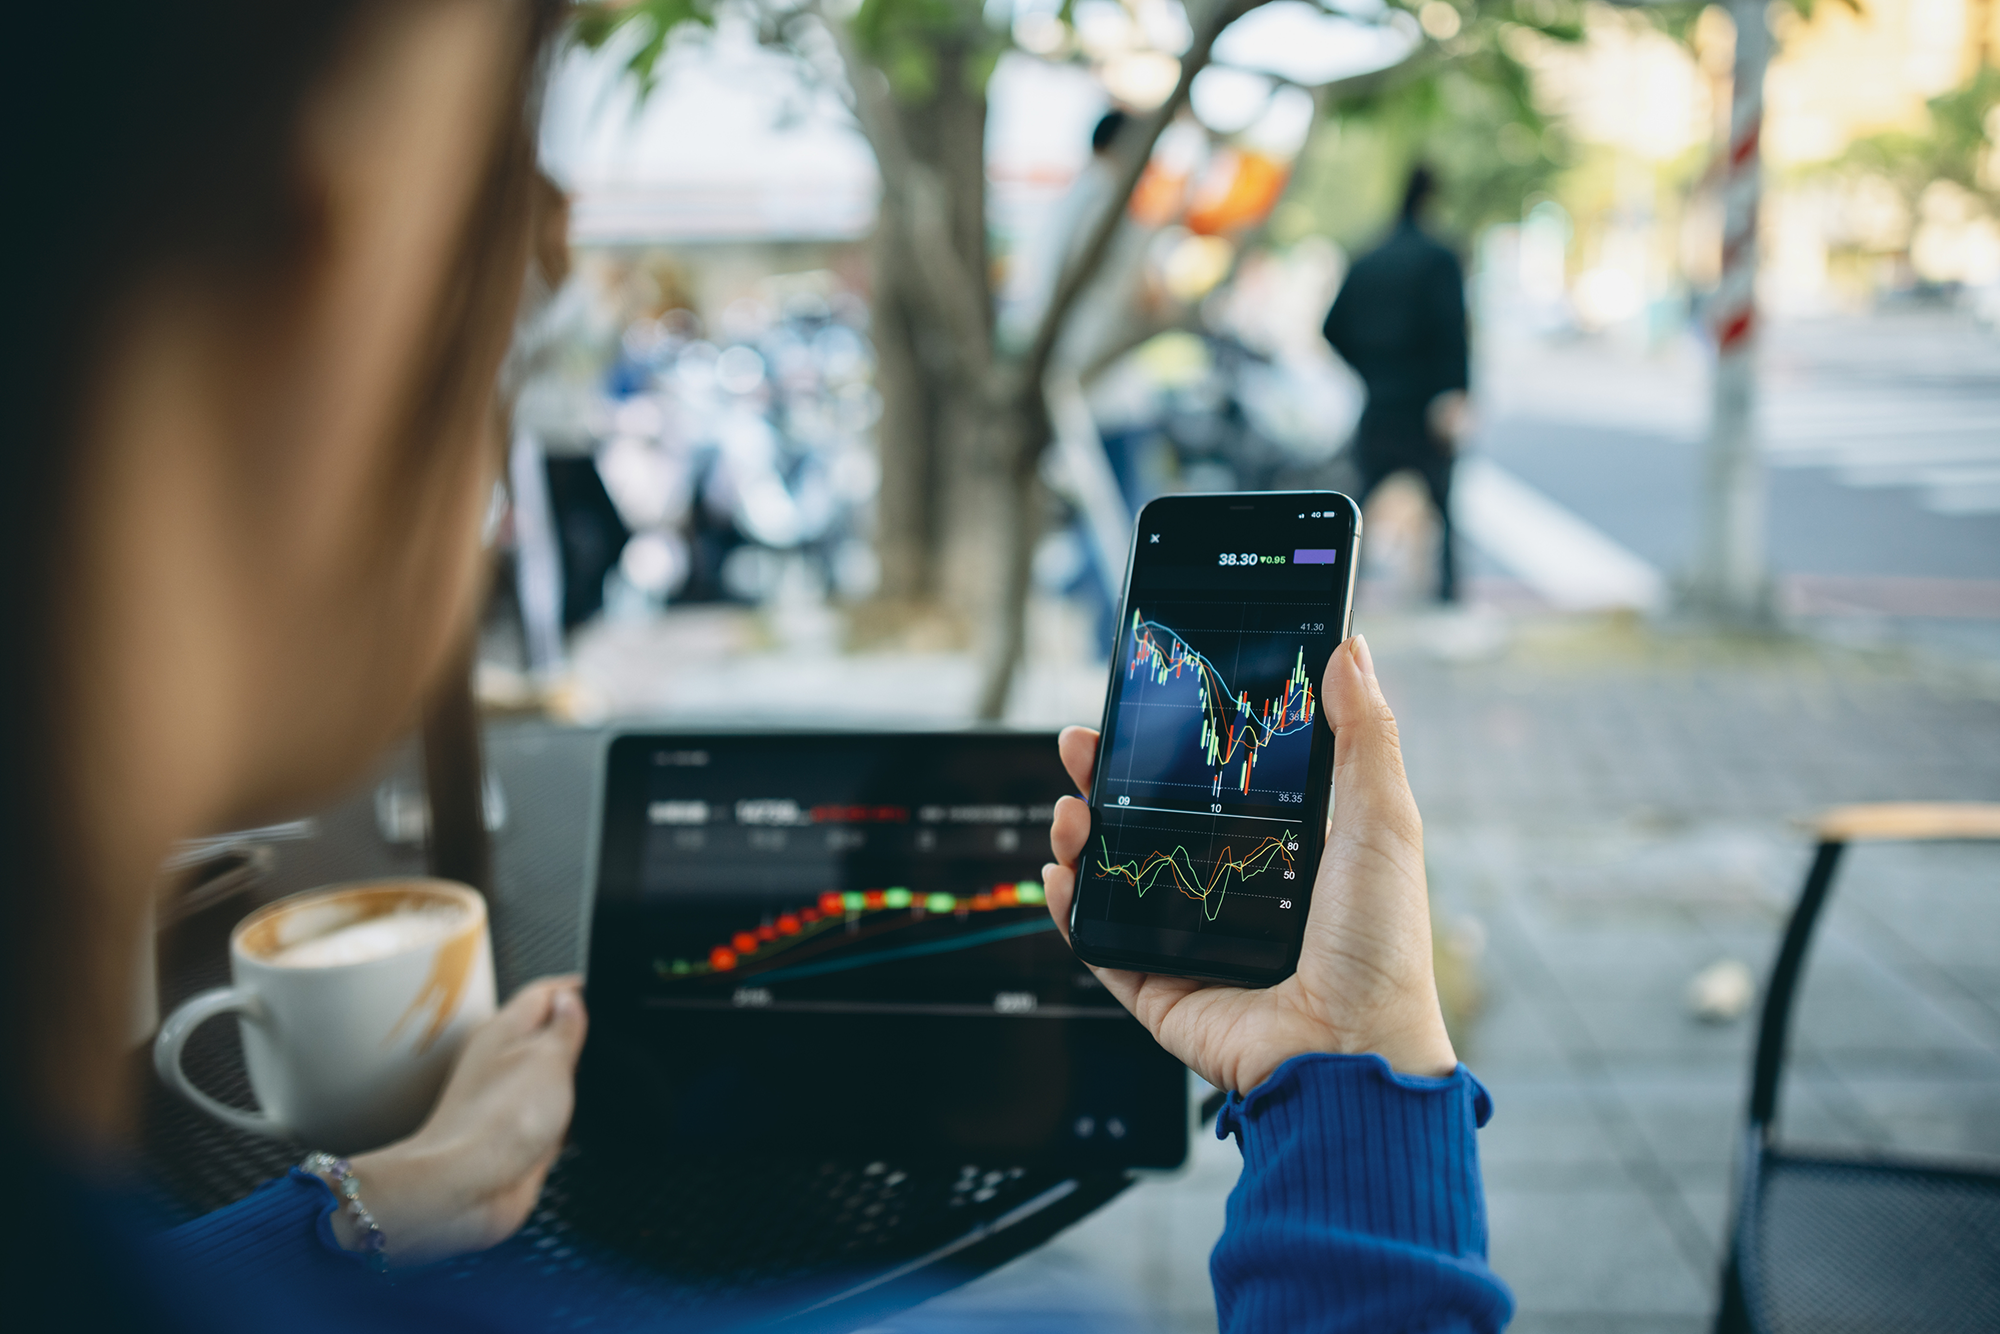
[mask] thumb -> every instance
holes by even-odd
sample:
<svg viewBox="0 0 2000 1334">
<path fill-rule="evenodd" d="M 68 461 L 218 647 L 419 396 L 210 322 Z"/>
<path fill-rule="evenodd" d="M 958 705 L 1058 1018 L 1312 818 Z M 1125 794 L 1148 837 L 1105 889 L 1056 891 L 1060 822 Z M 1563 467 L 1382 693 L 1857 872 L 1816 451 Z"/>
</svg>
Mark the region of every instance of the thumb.
<svg viewBox="0 0 2000 1334">
<path fill-rule="evenodd" d="M 1457 1064 L 1438 1006 L 1433 975 L 1420 817 L 1404 772 L 1396 721 L 1380 690 L 1365 641 L 1355 635 L 1334 654 L 1321 681 L 1325 711 L 1336 736 L 1334 812 L 1326 851 L 1323 855 L 1297 978 L 1302 992 L 1343 1032 L 1344 1049 L 1378 1052 L 1398 1071 L 1428 1074 L 1448 1074 Z"/>
<path fill-rule="evenodd" d="M 588 1026 L 586 1011 L 579 990 L 573 986 L 562 986 L 555 990 L 551 1000 L 548 1030 L 572 1057 L 580 1051 Z"/>
<path fill-rule="evenodd" d="M 1406 842 L 1421 849 L 1421 820 L 1405 774 L 1396 720 L 1381 691 L 1364 638 L 1358 634 L 1349 638 L 1332 656 L 1323 678 L 1324 715 L 1335 734 L 1335 794 L 1332 824 L 1335 839 L 1379 846 L 1384 842 Z"/>
</svg>

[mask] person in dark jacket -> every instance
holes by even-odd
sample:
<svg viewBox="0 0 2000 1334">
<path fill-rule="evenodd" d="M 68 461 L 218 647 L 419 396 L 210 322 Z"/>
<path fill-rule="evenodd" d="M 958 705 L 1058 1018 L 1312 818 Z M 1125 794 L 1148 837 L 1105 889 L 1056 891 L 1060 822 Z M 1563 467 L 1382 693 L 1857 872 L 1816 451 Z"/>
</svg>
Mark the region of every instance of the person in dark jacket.
<svg viewBox="0 0 2000 1334">
<path fill-rule="evenodd" d="M 1432 172 L 1420 165 L 1410 175 L 1398 223 L 1387 240 L 1354 262 L 1325 321 L 1324 337 L 1363 379 L 1367 396 L 1353 447 L 1362 476 L 1358 499 L 1363 505 L 1381 482 L 1398 471 L 1413 470 L 1422 477 L 1440 517 L 1439 598 L 1449 603 L 1457 598 L 1456 562 L 1449 502 L 1456 438 L 1464 418 L 1469 366 L 1463 271 L 1455 255 L 1421 228 L 1421 216 L 1436 186 Z"/>
</svg>

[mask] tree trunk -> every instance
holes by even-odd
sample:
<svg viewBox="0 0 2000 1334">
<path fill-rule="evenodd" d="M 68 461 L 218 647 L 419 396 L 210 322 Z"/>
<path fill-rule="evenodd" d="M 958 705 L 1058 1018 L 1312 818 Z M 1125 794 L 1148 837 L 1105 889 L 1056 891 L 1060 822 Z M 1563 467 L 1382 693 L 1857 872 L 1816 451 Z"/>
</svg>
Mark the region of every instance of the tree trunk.
<svg viewBox="0 0 2000 1334">
<path fill-rule="evenodd" d="M 930 86 L 920 98 L 900 100 L 868 82 L 881 74 L 836 23 L 834 32 L 885 181 L 878 263 L 878 298 L 902 302 L 880 336 L 896 342 L 885 358 L 884 468 L 909 468 L 909 476 L 885 481 L 880 512 L 887 589 L 923 588 L 971 628 L 982 669 L 976 713 L 986 721 L 1002 716 L 1023 651 L 1033 553 L 1040 526 L 1037 466 L 1051 432 L 1042 381 L 1078 295 L 1104 262 L 1129 197 L 1161 133 L 1179 112 L 1223 27 L 1265 0 L 1219 0 L 1194 17 L 1196 30 L 1174 91 L 1120 153 L 1116 190 L 1061 277 L 1030 347 L 1009 365 L 999 364 L 991 335 L 993 303 L 986 241 L 983 78 L 973 79 L 976 43 L 939 41 Z M 913 508 L 929 502 L 937 518 L 928 524 Z M 895 283 L 919 284 L 890 295 Z"/>
<path fill-rule="evenodd" d="M 912 158 L 935 172 L 944 186 L 948 203 L 950 238 L 967 274 L 974 280 L 977 303 L 985 326 L 991 328 L 993 309 L 986 213 L 985 140 L 987 108 L 983 87 L 974 87 L 967 64 L 973 55 L 965 48 L 947 44 L 938 48 L 934 87 L 921 101 L 897 103 L 904 141 Z"/>
<path fill-rule="evenodd" d="M 883 401 L 877 430 L 881 480 L 877 504 L 877 554 L 882 568 L 878 597 L 892 604 L 924 603 L 936 596 L 935 557 L 939 516 L 937 464 L 937 410 L 918 348 L 919 330 L 907 293 L 899 285 L 895 229 L 886 208 L 875 239 L 875 279 L 871 328 L 877 359 L 876 385 Z"/>
<path fill-rule="evenodd" d="M 1014 402 L 991 415 L 990 440 L 993 473 L 991 530 L 994 536 L 992 582 L 994 597 L 988 633 L 979 638 L 981 675 L 975 715 L 984 722 L 1001 720 L 1026 649 L 1026 615 L 1031 586 L 1033 556 L 1042 523 L 1038 466 L 1051 429 L 1041 385 L 1021 385 Z"/>
<path fill-rule="evenodd" d="M 952 363 L 970 352 L 935 317 L 934 307 L 906 285 L 922 281 L 909 264 L 910 239 L 899 220 L 901 199 L 884 199 L 875 246 L 878 386 L 884 401 L 879 436 L 883 480 L 878 505 L 878 552 L 882 565 L 881 597 L 888 602 L 927 603 L 974 626 L 996 606 L 989 535 L 990 483 L 982 466 L 983 392 L 991 367 Z M 986 108 L 983 92 L 967 78 L 967 51 L 947 46 L 939 51 L 934 86 L 925 98 L 895 103 L 894 116 L 912 161 L 935 175 L 946 197 L 951 243 L 974 290 L 967 293 L 988 328 L 992 317 L 985 211 L 984 145 Z"/>
</svg>

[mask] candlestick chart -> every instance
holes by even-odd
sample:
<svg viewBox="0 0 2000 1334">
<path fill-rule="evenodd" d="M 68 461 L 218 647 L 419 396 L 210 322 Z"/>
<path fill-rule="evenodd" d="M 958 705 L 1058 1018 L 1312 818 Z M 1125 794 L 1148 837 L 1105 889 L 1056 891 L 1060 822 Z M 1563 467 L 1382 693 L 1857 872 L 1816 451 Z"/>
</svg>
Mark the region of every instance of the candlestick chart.
<svg viewBox="0 0 2000 1334">
<path fill-rule="evenodd" d="M 1305 635 L 1291 628 L 1289 607 L 1189 608 L 1206 626 L 1178 629 L 1135 608 L 1123 638 L 1123 679 L 1107 778 L 1127 802 L 1284 804 L 1301 800 L 1319 703 L 1306 665 Z"/>
</svg>

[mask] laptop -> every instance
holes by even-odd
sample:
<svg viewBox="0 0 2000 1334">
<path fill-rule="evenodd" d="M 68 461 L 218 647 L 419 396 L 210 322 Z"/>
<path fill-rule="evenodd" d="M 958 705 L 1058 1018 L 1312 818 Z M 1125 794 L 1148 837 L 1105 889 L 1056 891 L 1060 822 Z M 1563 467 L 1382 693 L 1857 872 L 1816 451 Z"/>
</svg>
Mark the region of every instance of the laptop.
<svg viewBox="0 0 2000 1334">
<path fill-rule="evenodd" d="M 1075 789 L 1060 766 L 1052 733 L 696 733 L 623 734 L 610 744 L 587 947 L 591 1032 L 579 1073 L 578 1138 L 657 1146 L 691 1143 L 750 1162 L 775 1155 L 1066 1166 L 1080 1171 L 1175 1167 L 1186 1157 L 1189 1123 L 1186 1073 L 1074 958 L 1050 918 L 1040 882 L 1054 801 Z"/>
</svg>

